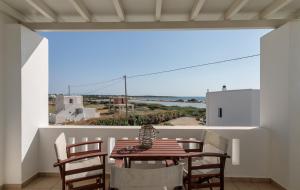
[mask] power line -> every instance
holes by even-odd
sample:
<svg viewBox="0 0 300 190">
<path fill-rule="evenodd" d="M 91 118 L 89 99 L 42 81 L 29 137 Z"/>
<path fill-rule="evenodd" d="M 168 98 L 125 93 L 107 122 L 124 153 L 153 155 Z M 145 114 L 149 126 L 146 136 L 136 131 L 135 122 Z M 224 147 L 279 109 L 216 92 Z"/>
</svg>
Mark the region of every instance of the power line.
<svg viewBox="0 0 300 190">
<path fill-rule="evenodd" d="M 100 90 L 105 89 L 109 87 L 113 86 L 119 83 L 120 83 L 120 81 L 116 81 L 116 82 L 110 84 L 102 87 L 100 88 L 94 89 L 96 90 L 89 91 L 83 94 L 89 94 L 94 93 Z"/>
<path fill-rule="evenodd" d="M 112 79 L 104 81 L 103 81 L 92 83 L 79 84 L 75 85 L 70 85 L 70 87 L 78 87 L 89 86 L 93 86 L 101 84 L 109 83 L 115 81 L 123 79 L 121 78 L 123 77 L 120 77 Z"/>
<path fill-rule="evenodd" d="M 160 74 L 172 72 L 182 70 L 194 68 L 199 67 L 207 66 L 211 65 L 220 64 L 228 62 L 241 60 L 243 59 L 247 59 L 255 57 L 260 56 L 260 54 L 254 54 L 252 55 L 246 56 L 235 58 L 223 60 L 219 61 L 211 62 L 203 64 L 199 64 L 190 66 L 177 68 L 173 69 L 160 71 L 148 73 L 132 75 L 131 75 L 126 78 L 133 78 L 147 76 Z"/>
<path fill-rule="evenodd" d="M 159 71 L 155 72 L 141 74 L 131 75 L 127 76 L 127 79 L 140 77 L 154 75 L 172 72 L 182 70 L 190 69 L 194 68 L 207 66 L 212 65 L 220 64 L 228 62 L 236 61 L 240 60 L 247 59 L 260 56 L 260 54 L 254 54 L 252 55 L 251 55 L 240 57 L 223 60 L 205 63 L 203 64 L 192 65 L 190 66 L 182 67 L 166 70 Z M 79 84 L 75 85 L 70 85 L 70 87 L 79 87 L 92 86 L 109 83 L 111 82 L 118 81 L 123 79 L 123 77 L 118 77 L 109 80 L 92 83 Z M 99 88 L 90 92 L 91 93 L 101 89 L 103 87 Z M 108 86 L 110 86 L 109 84 Z"/>
</svg>

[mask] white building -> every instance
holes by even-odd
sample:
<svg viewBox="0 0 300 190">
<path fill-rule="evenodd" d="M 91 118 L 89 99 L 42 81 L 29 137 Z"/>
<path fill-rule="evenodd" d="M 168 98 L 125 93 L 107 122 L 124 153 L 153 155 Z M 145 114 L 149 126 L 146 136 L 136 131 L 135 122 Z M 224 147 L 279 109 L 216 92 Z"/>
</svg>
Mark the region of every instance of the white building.
<svg viewBox="0 0 300 190">
<path fill-rule="evenodd" d="M 206 122 L 208 126 L 259 126 L 260 118 L 260 91 L 253 89 L 230 90 L 226 90 L 226 86 L 222 91 L 207 92 L 206 97 L 206 103 L 207 107 L 206 112 Z"/>
<path fill-rule="evenodd" d="M 70 96 L 58 95 L 56 98 L 56 114 L 53 114 L 49 116 L 50 123 L 62 123 L 70 121 L 76 121 L 85 120 L 87 119 L 99 117 L 99 113 L 97 113 L 95 108 L 84 108 L 83 103 L 83 97 L 81 96 Z"/>
</svg>

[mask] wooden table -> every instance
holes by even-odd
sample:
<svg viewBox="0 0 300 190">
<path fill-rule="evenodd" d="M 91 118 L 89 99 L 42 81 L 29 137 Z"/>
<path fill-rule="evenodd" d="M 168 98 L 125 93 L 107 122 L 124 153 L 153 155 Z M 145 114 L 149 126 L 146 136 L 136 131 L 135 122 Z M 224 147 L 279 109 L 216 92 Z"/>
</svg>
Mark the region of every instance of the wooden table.
<svg viewBox="0 0 300 190">
<path fill-rule="evenodd" d="M 184 149 L 179 145 L 175 139 L 171 139 L 165 140 L 158 139 L 153 143 L 152 148 L 146 150 L 134 152 L 133 153 L 121 154 L 117 152 L 119 150 L 123 148 L 125 148 L 129 146 L 135 146 L 139 145 L 139 144 L 138 140 L 117 140 L 114 148 L 110 156 L 110 157 L 115 159 L 118 160 L 124 160 L 125 167 L 130 167 L 130 161 L 135 160 L 143 161 L 156 160 L 162 161 L 165 160 L 172 160 L 176 161 L 180 159 L 181 158 L 186 156 L 186 153 Z"/>
</svg>

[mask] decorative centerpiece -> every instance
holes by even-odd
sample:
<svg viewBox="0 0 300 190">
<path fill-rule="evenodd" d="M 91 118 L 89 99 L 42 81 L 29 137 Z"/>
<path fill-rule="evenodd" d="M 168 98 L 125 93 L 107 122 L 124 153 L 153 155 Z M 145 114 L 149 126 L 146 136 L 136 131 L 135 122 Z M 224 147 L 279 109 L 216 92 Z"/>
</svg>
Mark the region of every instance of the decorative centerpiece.
<svg viewBox="0 0 300 190">
<path fill-rule="evenodd" d="M 153 143 L 156 138 L 156 136 L 158 132 L 152 125 L 144 125 L 146 126 L 142 126 L 140 130 L 139 128 L 139 143 L 141 148 L 143 148 L 147 149 L 151 148 Z"/>
</svg>

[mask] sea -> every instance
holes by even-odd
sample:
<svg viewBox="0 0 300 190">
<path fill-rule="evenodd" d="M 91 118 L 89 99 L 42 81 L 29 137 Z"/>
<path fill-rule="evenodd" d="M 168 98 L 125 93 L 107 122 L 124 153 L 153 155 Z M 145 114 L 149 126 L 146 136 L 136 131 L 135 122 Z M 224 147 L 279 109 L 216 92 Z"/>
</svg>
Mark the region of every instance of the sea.
<svg viewBox="0 0 300 190">
<path fill-rule="evenodd" d="M 205 99 L 205 97 L 184 96 L 183 96 L 142 96 L 138 97 L 131 97 L 131 100 L 130 98 L 129 102 L 142 103 L 154 104 L 158 104 L 166 106 L 172 106 L 189 107 L 202 108 L 206 108 Z M 195 99 L 199 102 L 186 102 L 191 99 Z M 177 100 L 182 100 L 185 102 L 177 102 Z"/>
</svg>

